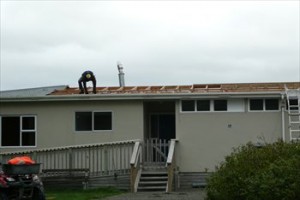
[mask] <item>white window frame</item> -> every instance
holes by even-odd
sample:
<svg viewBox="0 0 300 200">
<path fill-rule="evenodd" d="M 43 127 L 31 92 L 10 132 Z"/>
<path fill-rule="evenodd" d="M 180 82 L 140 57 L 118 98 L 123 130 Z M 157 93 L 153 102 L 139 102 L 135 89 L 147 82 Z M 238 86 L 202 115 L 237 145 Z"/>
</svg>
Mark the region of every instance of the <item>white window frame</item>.
<svg viewBox="0 0 300 200">
<path fill-rule="evenodd" d="M 83 110 L 81 111 L 75 111 L 74 114 L 74 132 L 77 133 L 89 133 L 106 132 L 112 132 L 114 128 L 114 122 L 113 124 L 114 118 L 114 114 L 112 110 L 97 110 L 93 111 L 87 110 Z M 105 112 L 110 112 L 111 114 L 111 129 L 109 130 L 95 130 L 94 127 L 94 121 L 95 123 L 94 117 L 94 113 L 103 113 Z M 77 131 L 76 128 L 76 113 L 78 113 L 79 112 L 88 112 L 92 113 L 92 128 L 91 130 Z"/>
<path fill-rule="evenodd" d="M 206 113 L 213 112 L 215 111 L 213 110 L 214 108 L 212 104 L 212 100 L 210 99 L 199 99 L 195 100 L 195 112 L 203 113 L 208 112 Z M 199 101 L 200 100 L 209 101 L 209 110 L 207 111 L 198 111 L 197 108 L 197 101 Z"/>
<path fill-rule="evenodd" d="M 183 113 L 193 113 L 197 112 L 196 109 L 197 109 L 195 101 L 196 103 L 196 100 L 194 99 L 183 99 L 181 100 L 180 101 L 180 112 Z M 194 103 L 194 110 L 192 111 L 183 111 L 182 108 L 182 102 L 184 101 L 193 101 Z"/>
<path fill-rule="evenodd" d="M 279 112 L 280 110 L 280 99 L 276 98 L 249 98 L 247 102 L 248 104 L 248 112 Z M 268 100 L 269 99 L 273 99 L 278 100 L 278 109 L 276 110 L 266 110 L 266 100 Z M 251 110 L 250 107 L 250 101 L 253 100 L 263 100 L 263 109 L 261 110 Z"/>
<path fill-rule="evenodd" d="M 204 99 L 184 99 L 180 100 L 180 113 L 236 113 L 245 112 L 245 99 L 224 99 L 223 98 L 217 99 L 216 98 L 212 99 L 208 99 L 202 98 Z M 198 111 L 197 108 L 197 101 L 199 100 L 209 100 L 210 104 L 210 110 L 208 111 Z M 226 100 L 227 102 L 227 110 L 225 111 L 218 111 L 214 110 L 214 102 L 217 100 Z M 194 101 L 194 110 L 192 111 L 183 111 L 182 108 L 182 101 Z M 241 106 L 236 107 L 232 106 L 236 103 L 240 103 Z M 234 109 L 231 109 L 232 108 Z"/>
<path fill-rule="evenodd" d="M 36 148 L 37 146 L 37 115 L 33 115 L 29 114 L 31 115 L 1 115 L 0 118 L 0 148 Z M 2 118 L 5 117 L 19 117 L 20 128 L 19 131 L 19 137 L 20 141 L 19 146 L 2 146 Z M 25 132 L 35 132 L 35 145 L 29 146 L 23 146 L 22 143 L 22 137 L 23 133 L 27 133 Z M 23 129 L 23 120 L 21 120 L 25 117 L 33 117 L 34 119 L 34 129 L 27 130 Z"/>
<path fill-rule="evenodd" d="M 224 112 L 229 112 L 228 108 L 228 104 L 229 100 L 227 99 L 215 99 L 211 100 L 212 111 L 210 112 L 219 112 L 217 113 Z M 215 101 L 219 101 L 217 100 L 225 100 L 226 102 L 226 110 L 219 111 L 215 110 Z"/>
<path fill-rule="evenodd" d="M 93 112 L 92 117 L 92 131 L 95 132 L 112 132 L 113 130 L 113 111 L 109 110 L 102 110 L 100 111 L 93 111 L 92 114 Z M 109 130 L 95 130 L 94 128 L 94 124 L 95 120 L 94 117 L 94 113 L 104 113 L 106 112 L 110 112 L 111 114 L 111 129 Z"/>
</svg>

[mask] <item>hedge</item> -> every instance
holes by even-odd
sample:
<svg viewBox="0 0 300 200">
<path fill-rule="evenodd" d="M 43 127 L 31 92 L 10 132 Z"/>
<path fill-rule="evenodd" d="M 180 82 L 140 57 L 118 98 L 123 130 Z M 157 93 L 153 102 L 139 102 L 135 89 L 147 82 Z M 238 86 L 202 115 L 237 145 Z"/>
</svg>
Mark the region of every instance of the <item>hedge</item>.
<svg viewBox="0 0 300 200">
<path fill-rule="evenodd" d="M 259 148 L 251 143 L 234 149 L 232 153 L 228 156 L 226 156 L 225 161 L 218 166 L 215 173 L 208 179 L 207 194 L 207 199 L 211 200 L 291 200 L 300 199 L 300 143 L 295 142 L 289 143 L 279 141 L 272 144 L 267 144 L 264 146 Z"/>
</svg>

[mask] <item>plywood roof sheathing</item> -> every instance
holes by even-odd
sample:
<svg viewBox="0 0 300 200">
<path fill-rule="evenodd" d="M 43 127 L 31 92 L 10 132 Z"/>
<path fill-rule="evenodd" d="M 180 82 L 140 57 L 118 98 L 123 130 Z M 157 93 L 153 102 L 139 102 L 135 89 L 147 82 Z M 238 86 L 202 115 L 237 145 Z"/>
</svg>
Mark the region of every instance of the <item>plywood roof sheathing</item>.
<svg viewBox="0 0 300 200">
<path fill-rule="evenodd" d="M 284 85 L 290 89 L 295 89 L 300 88 L 300 83 L 296 82 L 289 82 L 285 83 L 244 83 L 222 84 L 205 84 L 183 85 L 176 85 L 154 86 L 127 86 L 121 87 L 117 86 L 113 87 L 96 87 L 97 94 L 137 94 L 137 93 L 141 94 L 145 93 L 149 94 L 150 93 L 157 94 L 162 93 L 160 94 L 171 93 L 181 93 L 185 94 L 190 93 L 225 93 L 232 92 L 230 93 L 249 92 L 274 92 L 278 91 L 280 92 L 284 92 Z M 76 86 L 76 88 L 64 87 L 66 88 L 53 90 L 49 95 L 66 95 L 79 94 L 79 90 Z M 93 87 L 89 87 L 88 90 L 91 91 Z"/>
</svg>

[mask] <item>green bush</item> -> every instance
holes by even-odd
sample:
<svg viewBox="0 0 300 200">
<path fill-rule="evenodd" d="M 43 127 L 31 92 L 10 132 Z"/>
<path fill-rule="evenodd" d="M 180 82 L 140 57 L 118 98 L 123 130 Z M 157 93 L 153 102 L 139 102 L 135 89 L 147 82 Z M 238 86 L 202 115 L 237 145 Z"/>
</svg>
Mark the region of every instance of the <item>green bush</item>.
<svg viewBox="0 0 300 200">
<path fill-rule="evenodd" d="M 271 144 L 267 144 L 264 146 L 259 148 L 250 143 L 244 146 L 236 148 L 230 155 L 225 158 L 225 161 L 218 166 L 215 173 L 208 179 L 207 194 L 207 199 L 212 200 L 291 200 L 300 199 L 300 143 L 285 143 L 281 141 Z"/>
</svg>

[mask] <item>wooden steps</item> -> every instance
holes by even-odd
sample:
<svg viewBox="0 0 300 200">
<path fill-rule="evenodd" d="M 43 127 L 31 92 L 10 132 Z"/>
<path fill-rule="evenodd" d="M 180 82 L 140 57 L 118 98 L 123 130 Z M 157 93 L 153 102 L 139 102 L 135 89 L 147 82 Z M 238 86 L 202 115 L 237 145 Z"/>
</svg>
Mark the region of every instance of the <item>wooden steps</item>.
<svg viewBox="0 0 300 200">
<path fill-rule="evenodd" d="M 168 176 L 166 168 L 158 168 L 152 167 L 151 169 L 147 168 L 146 169 L 142 169 L 142 171 L 140 179 L 137 190 L 137 192 L 148 192 L 146 191 L 153 192 L 165 192 L 166 190 L 168 180 Z"/>
</svg>

